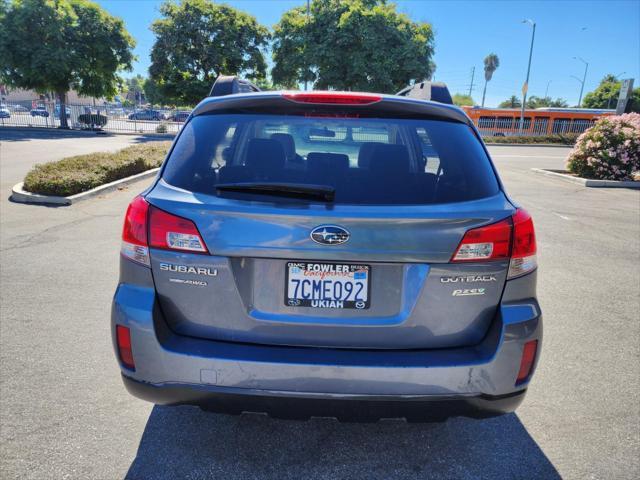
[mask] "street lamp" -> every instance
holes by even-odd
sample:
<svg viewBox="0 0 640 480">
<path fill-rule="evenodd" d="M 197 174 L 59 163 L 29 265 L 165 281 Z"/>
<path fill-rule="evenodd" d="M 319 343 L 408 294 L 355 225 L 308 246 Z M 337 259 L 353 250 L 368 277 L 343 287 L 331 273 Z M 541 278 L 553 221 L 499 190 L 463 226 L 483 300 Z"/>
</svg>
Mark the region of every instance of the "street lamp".
<svg viewBox="0 0 640 480">
<path fill-rule="evenodd" d="M 528 65 L 526 79 L 525 83 L 522 90 L 523 98 L 521 112 L 519 129 L 519 133 L 522 134 L 524 121 L 524 114 L 526 103 L 526 99 L 527 95 L 531 64 L 533 47 L 534 43 L 536 24 L 533 20 L 526 19 L 521 22 L 524 23 L 529 23 L 532 27 L 532 33 Z"/>
<path fill-rule="evenodd" d="M 582 107 L 581 106 L 581 103 L 584 87 L 585 82 L 589 63 L 580 57 L 579 56 L 577 57 L 573 57 L 573 59 L 578 60 L 584 63 L 585 64 L 585 68 L 583 78 L 581 81 L 581 87 L 578 104 L 578 108 Z M 578 81 L 580 81 L 579 78 Z"/>
<path fill-rule="evenodd" d="M 545 93 L 544 98 L 547 98 L 548 94 L 549 87 L 552 82 L 552 80 L 549 80 L 545 90 Z"/>
</svg>

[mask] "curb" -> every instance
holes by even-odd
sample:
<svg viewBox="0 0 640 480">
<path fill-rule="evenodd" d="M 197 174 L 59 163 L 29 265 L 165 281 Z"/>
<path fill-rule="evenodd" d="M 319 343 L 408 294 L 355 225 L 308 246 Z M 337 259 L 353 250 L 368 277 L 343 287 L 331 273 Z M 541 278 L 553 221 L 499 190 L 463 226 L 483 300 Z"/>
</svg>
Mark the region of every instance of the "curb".
<svg viewBox="0 0 640 480">
<path fill-rule="evenodd" d="M 621 188 L 640 189 L 640 182 L 634 181 L 625 181 L 605 180 L 589 179 L 583 178 L 548 170 L 536 168 L 532 168 L 531 170 L 536 173 L 557 178 L 569 182 L 582 185 L 586 187 L 601 188 Z"/>
<path fill-rule="evenodd" d="M 105 184 L 90 190 L 66 197 L 62 196 L 41 195 L 29 192 L 23 189 L 23 181 L 13 186 L 10 200 L 18 203 L 48 205 L 66 206 L 118 189 L 136 181 L 155 176 L 159 169 L 158 167 L 141 173 Z"/>
<path fill-rule="evenodd" d="M 484 142 L 487 147 L 499 146 L 518 147 L 542 147 L 549 148 L 547 147 L 556 148 L 573 148 L 573 145 L 565 144 L 548 144 L 528 143 L 524 144 L 520 143 L 496 143 Z"/>
</svg>

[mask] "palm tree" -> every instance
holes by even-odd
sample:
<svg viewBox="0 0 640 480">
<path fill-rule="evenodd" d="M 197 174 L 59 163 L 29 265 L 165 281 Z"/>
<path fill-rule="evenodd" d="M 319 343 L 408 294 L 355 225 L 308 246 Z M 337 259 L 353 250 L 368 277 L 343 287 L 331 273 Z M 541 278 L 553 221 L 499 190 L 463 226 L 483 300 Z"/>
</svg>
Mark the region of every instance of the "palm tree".
<svg viewBox="0 0 640 480">
<path fill-rule="evenodd" d="M 517 108 L 521 107 L 521 103 L 519 99 L 519 98 L 514 95 L 513 94 L 510 98 L 500 103 L 499 106 L 501 108 Z"/>
<path fill-rule="evenodd" d="M 497 55 L 492 53 L 485 57 L 484 62 L 484 68 L 485 82 L 482 101 L 482 107 L 485 103 L 485 99 L 487 84 L 492 78 L 493 74 L 500 64 L 499 59 Z"/>
</svg>

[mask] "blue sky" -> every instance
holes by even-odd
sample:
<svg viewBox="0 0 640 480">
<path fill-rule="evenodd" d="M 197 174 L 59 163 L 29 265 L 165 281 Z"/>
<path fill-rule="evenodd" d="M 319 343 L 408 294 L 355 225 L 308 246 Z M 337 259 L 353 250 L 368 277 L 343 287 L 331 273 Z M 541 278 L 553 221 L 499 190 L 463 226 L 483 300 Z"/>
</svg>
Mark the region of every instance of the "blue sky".
<svg viewBox="0 0 640 480">
<path fill-rule="evenodd" d="M 537 25 L 528 95 L 543 96 L 547 87 L 550 96 L 566 98 L 570 104 L 577 104 L 580 84 L 572 75 L 582 78 L 585 64 L 572 58 L 578 56 L 589 62 L 585 93 L 593 89 L 606 73 L 635 78 L 635 86 L 640 86 L 640 0 L 496 1 L 446 1 L 412 0 L 395 2 L 399 10 L 407 14 L 415 21 L 425 21 L 431 23 L 435 31 L 436 80 L 446 82 L 452 92 L 468 92 L 472 66 L 476 67 L 475 86 L 473 95 L 477 102 L 481 101 L 483 82 L 483 57 L 492 52 L 499 56 L 501 64 L 488 86 L 486 104 L 491 107 L 514 94 L 519 96 L 525 78 L 532 27 L 520 22 L 525 18 L 533 19 Z M 107 0 L 98 2 L 109 12 L 124 19 L 127 28 L 137 42 L 135 72 L 146 76 L 149 63 L 149 53 L 155 39 L 148 26 L 159 16 L 159 0 Z M 234 0 L 225 2 L 253 15 L 264 25 L 271 26 L 277 22 L 283 12 L 295 6 L 305 4 L 304 0 Z"/>
</svg>

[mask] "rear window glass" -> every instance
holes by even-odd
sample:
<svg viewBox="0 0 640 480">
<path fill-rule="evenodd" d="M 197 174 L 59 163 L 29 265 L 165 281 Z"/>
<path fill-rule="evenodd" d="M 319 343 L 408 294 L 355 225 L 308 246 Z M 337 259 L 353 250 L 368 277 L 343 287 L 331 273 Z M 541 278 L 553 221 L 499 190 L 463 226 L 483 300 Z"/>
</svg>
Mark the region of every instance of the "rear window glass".
<svg viewBox="0 0 640 480">
<path fill-rule="evenodd" d="M 418 119 L 339 118 L 246 114 L 209 114 L 195 117 L 186 124 L 165 166 L 162 178 L 170 184 L 190 191 L 237 199 L 274 202 L 310 202 L 318 200 L 287 198 L 261 192 L 244 192 L 216 189 L 222 185 L 243 183 L 311 185 L 331 187 L 335 192 L 333 202 L 343 204 L 427 204 L 466 201 L 487 197 L 498 193 L 497 180 L 482 146 L 467 125 L 439 120 Z"/>
</svg>

